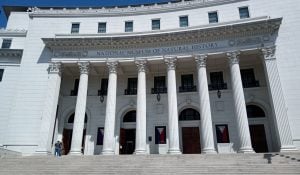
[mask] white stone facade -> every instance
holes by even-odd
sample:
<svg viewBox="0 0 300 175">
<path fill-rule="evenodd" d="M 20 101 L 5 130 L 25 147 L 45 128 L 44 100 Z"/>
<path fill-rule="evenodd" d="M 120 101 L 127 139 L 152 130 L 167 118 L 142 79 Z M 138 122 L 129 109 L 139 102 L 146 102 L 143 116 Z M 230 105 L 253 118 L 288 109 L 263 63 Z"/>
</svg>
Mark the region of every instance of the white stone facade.
<svg viewBox="0 0 300 175">
<path fill-rule="evenodd" d="M 67 139 L 63 129 L 72 129 L 72 139 L 70 138 L 70 154 L 76 155 L 113 154 L 121 154 L 122 129 L 135 129 L 135 154 L 178 154 L 185 153 L 184 128 L 199 128 L 201 153 L 225 153 L 234 152 L 253 153 L 253 145 L 250 136 L 249 125 L 263 125 L 268 151 L 297 151 L 300 147 L 300 102 L 299 85 L 300 64 L 298 56 L 300 42 L 299 23 L 300 3 L 293 0 L 271 2 L 267 0 L 195 0 L 173 3 L 129 7 L 77 9 L 47 9 L 31 8 L 27 11 L 11 11 L 6 29 L 0 30 L 0 39 L 13 39 L 10 49 L 0 49 L 0 69 L 4 70 L 0 88 L 0 147 L 20 152 L 26 155 L 52 153 L 54 141 Z M 240 70 L 252 68 L 259 87 L 243 88 Z M 210 90 L 207 88 L 212 82 L 210 72 L 222 72 L 227 88 Z M 151 93 L 154 86 L 154 79 L 158 76 L 165 76 L 166 93 L 160 93 L 160 101 L 155 93 Z M 190 107 L 200 113 L 200 120 L 182 121 L 178 119 L 182 111 Z M 217 143 L 216 125 L 228 125 L 229 143 Z M 190 92 L 179 92 L 183 83 L 181 75 L 193 74 L 193 84 L 197 89 Z M 246 105 L 256 105 L 264 111 L 265 118 L 247 118 Z M 166 126 L 166 144 L 156 144 L 156 126 Z M 128 78 L 137 78 L 137 95 L 123 95 L 128 86 Z M 102 78 L 109 78 L 107 93 L 101 103 L 99 93 Z M 131 110 L 136 110 L 136 122 L 123 122 L 124 115 Z M 250 18 L 240 19 L 239 7 L 248 7 Z M 208 23 L 208 13 L 217 11 L 218 23 Z M 188 27 L 179 27 L 179 16 L 188 16 Z M 151 19 L 160 19 L 160 30 L 151 30 Z M 97 144 L 97 136 L 99 128 L 104 128 L 103 144 Z M 125 21 L 133 21 L 133 32 L 124 32 Z M 106 33 L 98 33 L 98 22 L 106 22 Z M 78 94 L 71 95 L 75 79 L 79 79 Z M 72 23 L 80 23 L 79 33 L 71 34 Z M 74 124 L 68 123 L 69 117 L 74 114 Z M 82 136 L 85 132 L 85 138 L 82 145 Z M 85 123 L 85 113 L 88 119 Z"/>
</svg>

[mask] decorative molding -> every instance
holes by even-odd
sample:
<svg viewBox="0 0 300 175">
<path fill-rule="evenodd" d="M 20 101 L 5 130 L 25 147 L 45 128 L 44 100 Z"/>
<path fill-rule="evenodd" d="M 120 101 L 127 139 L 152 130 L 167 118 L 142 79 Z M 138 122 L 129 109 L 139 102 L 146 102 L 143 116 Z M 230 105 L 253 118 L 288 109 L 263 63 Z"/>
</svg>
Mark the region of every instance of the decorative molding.
<svg viewBox="0 0 300 175">
<path fill-rule="evenodd" d="M 27 30 L 23 29 L 10 29 L 0 28 L 0 36 L 11 36 L 9 37 L 18 36 L 24 36 L 24 38 L 27 34 Z"/>
<path fill-rule="evenodd" d="M 139 73 L 140 72 L 145 72 L 147 67 L 147 60 L 135 60 L 135 63 L 137 67 Z"/>
<path fill-rule="evenodd" d="M 164 61 L 167 66 L 168 70 L 175 70 L 176 69 L 176 65 L 177 57 L 175 56 L 164 56 Z"/>
<path fill-rule="evenodd" d="M 90 66 L 89 62 L 79 62 L 78 65 L 80 70 L 80 74 L 88 74 L 89 72 L 89 66 Z"/>
<path fill-rule="evenodd" d="M 61 63 L 59 62 L 51 62 L 50 61 L 48 70 L 49 74 L 61 74 L 62 72 L 63 67 Z"/>
<path fill-rule="evenodd" d="M 228 58 L 230 65 L 237 64 L 239 64 L 239 57 L 240 51 L 230 51 L 232 52 L 227 52 L 226 54 Z"/>
<path fill-rule="evenodd" d="M 195 55 L 194 58 L 195 56 L 195 60 L 197 64 L 198 69 L 199 68 L 204 67 L 206 67 L 206 64 L 208 55 L 206 54 L 201 54 L 199 55 Z"/>
<path fill-rule="evenodd" d="M 55 8 L 43 9 L 35 7 L 28 8 L 28 12 L 30 17 L 66 17 L 70 16 L 75 17 L 82 17 L 113 16 L 118 16 L 139 15 L 143 14 L 164 13 L 169 12 L 186 10 L 199 8 L 204 7 L 219 5 L 237 2 L 244 1 L 248 0 L 190 0 L 188 1 L 182 0 L 180 1 L 172 1 L 165 3 L 155 3 L 151 4 L 137 5 L 121 7 L 115 6 L 116 7 L 81 8 L 70 9 L 64 8 Z"/>
<path fill-rule="evenodd" d="M 14 57 L 21 58 L 23 53 L 23 50 L 21 49 L 0 49 L 0 57 Z"/>
<path fill-rule="evenodd" d="M 117 73 L 118 62 L 116 61 L 107 61 L 106 64 L 109 70 L 109 73 Z"/>
<path fill-rule="evenodd" d="M 276 50 L 276 46 L 272 46 L 270 47 L 266 47 L 261 49 L 263 55 L 265 60 L 267 61 L 268 60 L 274 60 L 276 59 L 275 54 Z"/>
</svg>

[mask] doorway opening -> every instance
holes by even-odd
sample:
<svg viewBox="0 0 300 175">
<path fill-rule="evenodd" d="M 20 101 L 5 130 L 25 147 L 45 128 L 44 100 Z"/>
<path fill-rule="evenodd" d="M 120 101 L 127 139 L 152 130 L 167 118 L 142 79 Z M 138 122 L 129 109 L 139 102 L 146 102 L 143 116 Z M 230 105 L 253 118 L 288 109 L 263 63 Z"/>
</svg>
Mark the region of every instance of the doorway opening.
<svg viewBox="0 0 300 175">
<path fill-rule="evenodd" d="M 136 111 L 134 110 L 127 112 L 123 118 L 123 121 L 122 126 L 120 129 L 120 154 L 133 154 L 135 150 L 136 131 Z"/>
</svg>

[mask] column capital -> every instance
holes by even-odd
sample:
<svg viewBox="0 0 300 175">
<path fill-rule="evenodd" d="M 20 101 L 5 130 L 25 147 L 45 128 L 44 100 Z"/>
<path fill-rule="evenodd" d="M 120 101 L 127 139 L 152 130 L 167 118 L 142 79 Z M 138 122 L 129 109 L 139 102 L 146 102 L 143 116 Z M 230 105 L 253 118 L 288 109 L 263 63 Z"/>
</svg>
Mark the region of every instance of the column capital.
<svg viewBox="0 0 300 175">
<path fill-rule="evenodd" d="M 226 55 L 229 60 L 230 65 L 235 64 L 239 64 L 239 59 L 240 51 L 230 51 L 232 52 L 227 52 Z"/>
<path fill-rule="evenodd" d="M 195 55 L 194 57 L 197 64 L 197 67 L 200 68 L 202 67 L 206 67 L 206 64 L 208 55 L 206 54 L 198 54 L 200 55 Z"/>
<path fill-rule="evenodd" d="M 176 65 L 177 57 L 175 56 L 164 56 L 164 61 L 167 66 L 168 70 L 175 70 L 176 69 Z"/>
<path fill-rule="evenodd" d="M 79 62 L 78 65 L 80 70 L 80 74 L 88 74 L 89 72 L 89 67 L 90 63 L 88 62 Z"/>
<path fill-rule="evenodd" d="M 117 73 L 118 62 L 116 61 L 107 61 L 106 64 L 109 70 L 109 73 Z"/>
<path fill-rule="evenodd" d="M 273 60 L 277 58 L 275 58 L 276 46 L 272 46 L 270 47 L 266 47 L 261 49 L 263 56 L 265 60 Z"/>
<path fill-rule="evenodd" d="M 137 65 L 138 72 L 145 72 L 147 67 L 147 60 L 143 59 L 144 60 L 140 60 L 136 59 L 135 61 L 136 67 Z"/>
<path fill-rule="evenodd" d="M 50 62 L 49 64 L 48 73 L 51 74 L 61 74 L 63 67 L 61 63 L 62 62 Z"/>
</svg>

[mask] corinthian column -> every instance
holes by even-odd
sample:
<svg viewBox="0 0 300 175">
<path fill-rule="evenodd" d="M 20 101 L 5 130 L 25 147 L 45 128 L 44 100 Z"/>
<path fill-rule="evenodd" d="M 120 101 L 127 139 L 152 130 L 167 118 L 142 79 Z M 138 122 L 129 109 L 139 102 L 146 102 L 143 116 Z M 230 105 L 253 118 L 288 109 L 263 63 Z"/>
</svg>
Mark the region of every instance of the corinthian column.
<svg viewBox="0 0 300 175">
<path fill-rule="evenodd" d="M 55 126 L 54 125 L 56 118 L 57 107 L 59 98 L 60 87 L 61 83 L 61 71 L 62 67 L 61 63 L 56 62 L 56 63 L 53 62 L 49 64 L 48 75 L 48 79 L 47 94 L 45 98 L 45 102 L 43 110 L 42 117 L 40 132 L 39 142 L 38 147 L 36 151 L 36 153 L 41 154 L 50 154 L 51 152 L 51 144 L 53 132 Z"/>
<path fill-rule="evenodd" d="M 169 125 L 168 123 L 169 134 L 168 139 L 169 137 L 169 148 L 168 153 L 171 154 L 181 154 L 180 148 L 179 145 L 179 136 L 178 115 L 177 99 L 176 80 L 176 75 L 175 71 L 176 65 L 176 57 L 165 57 L 164 60 L 167 66 L 168 72 L 168 115 Z"/>
<path fill-rule="evenodd" d="M 146 75 L 145 71 L 146 65 L 146 60 L 136 60 L 135 64 L 136 63 L 138 71 L 138 85 L 137 98 L 136 127 L 136 137 L 135 154 L 146 154 Z"/>
<path fill-rule="evenodd" d="M 277 128 L 278 136 L 279 136 L 280 150 L 282 152 L 295 151 L 297 150 L 293 143 L 291 131 L 288 119 L 287 109 L 282 88 L 276 60 L 275 53 L 276 49 L 274 45 L 273 47 L 263 48 L 262 50 L 264 61 L 264 69 L 267 82 L 269 95 L 271 104 L 272 104 L 272 109 L 273 115 L 275 118 Z"/>
<path fill-rule="evenodd" d="M 81 155 L 82 139 L 83 136 L 84 122 L 86 110 L 86 105 L 87 95 L 88 83 L 89 63 L 87 62 L 81 62 L 83 63 L 78 63 L 80 71 L 80 79 L 78 93 L 76 104 L 75 114 L 74 121 L 72 139 L 70 154 L 71 155 Z"/>
<path fill-rule="evenodd" d="M 239 139 L 239 152 L 244 153 L 252 153 L 254 152 L 252 148 L 251 140 L 248 121 L 245 101 L 242 83 L 239 64 L 239 52 L 235 51 L 236 52 L 229 52 L 228 51 L 227 56 L 229 60 L 229 63 L 231 75 L 231 79 L 233 98 L 234 106 L 234 110 L 236 119 L 237 127 L 237 132 Z"/>
<path fill-rule="evenodd" d="M 213 133 L 212 122 L 211 112 L 209 95 L 207 79 L 206 71 L 206 67 L 207 55 L 196 55 L 195 58 L 197 65 L 198 74 L 199 100 L 200 106 L 201 126 L 201 133 L 200 131 L 201 137 L 201 147 L 203 153 L 216 153 L 214 143 Z"/>
<path fill-rule="evenodd" d="M 116 62 L 107 62 L 107 65 L 109 70 L 108 89 L 107 99 L 106 110 L 105 124 L 104 133 L 103 147 L 102 154 L 107 155 L 113 155 L 115 148 L 114 150 L 115 141 L 114 143 L 115 126 L 115 122 L 116 102 L 117 82 L 117 68 L 118 62 L 114 61 Z"/>
</svg>

